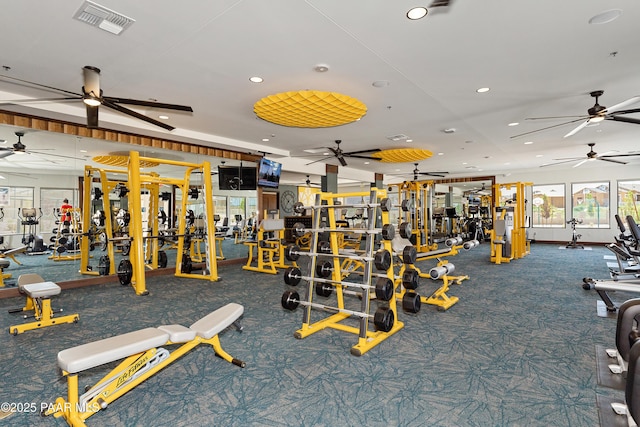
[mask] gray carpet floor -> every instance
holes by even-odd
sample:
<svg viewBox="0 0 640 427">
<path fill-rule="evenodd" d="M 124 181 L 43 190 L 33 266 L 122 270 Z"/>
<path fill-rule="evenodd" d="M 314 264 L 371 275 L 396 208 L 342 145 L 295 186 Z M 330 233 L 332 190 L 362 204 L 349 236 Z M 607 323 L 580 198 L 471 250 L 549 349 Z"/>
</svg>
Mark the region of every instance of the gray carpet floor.
<svg viewBox="0 0 640 427">
<path fill-rule="evenodd" d="M 300 340 L 292 335 L 302 325 L 302 310 L 293 312 L 282 309 L 279 301 L 286 287 L 282 276 L 243 271 L 240 264 L 219 267 L 220 282 L 211 282 L 166 276 L 147 279 L 148 296 L 136 296 L 131 288 L 115 283 L 68 290 L 55 298 L 54 305 L 80 315 L 80 322 L 32 331 L 13 337 L 7 333 L 9 326 L 22 321 L 6 310 L 24 303 L 19 298 L 0 299 L 0 323 L 5 332 L 0 338 L 2 352 L 0 401 L 47 404 L 66 394 L 66 382 L 60 379 L 55 357 L 59 351 L 87 342 L 151 326 L 176 323 L 187 325 L 231 301 L 245 306 L 242 334 L 231 327 L 219 335 L 224 349 L 247 364 L 244 370 L 214 357 L 210 347 L 198 347 L 87 421 L 89 426 L 353 426 L 598 426 L 597 396 L 622 397 L 622 392 L 597 385 L 595 345 L 613 346 L 615 335 L 615 319 L 596 316 L 597 293 L 581 289 L 582 277 L 607 278 L 606 248 L 595 246 L 590 250 L 559 250 L 557 245 L 533 244 L 528 257 L 497 266 L 489 262 L 489 244 L 451 258 L 457 273 L 471 276 L 460 285 L 452 285 L 448 295 L 460 297 L 460 301 L 444 313 L 426 304 L 418 314 L 398 313 L 405 327 L 359 358 L 349 352 L 358 336 L 330 328 Z M 17 426 L 62 426 L 64 421 L 31 413 L 15 413 L 0 422 Z M 97 367 L 80 375 L 80 385 L 90 384 L 107 371 Z M 439 286 L 439 282 L 421 278 L 418 293 L 428 295 Z M 435 265 L 435 260 L 417 264 L 424 271 Z M 632 296 L 620 293 L 612 296 L 618 303 Z M 314 321 L 327 315 L 314 310 Z M 326 304 L 335 304 L 329 296 Z"/>
</svg>

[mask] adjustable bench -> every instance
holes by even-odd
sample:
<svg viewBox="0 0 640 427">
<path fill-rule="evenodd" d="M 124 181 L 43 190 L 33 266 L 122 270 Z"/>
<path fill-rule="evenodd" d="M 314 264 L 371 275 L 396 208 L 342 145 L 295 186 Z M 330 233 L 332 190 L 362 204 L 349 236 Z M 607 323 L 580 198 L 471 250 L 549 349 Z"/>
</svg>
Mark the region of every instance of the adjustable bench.
<svg viewBox="0 0 640 427">
<path fill-rule="evenodd" d="M 17 335 L 26 331 L 60 324 L 75 323 L 79 322 L 79 317 L 78 313 L 57 317 L 54 315 L 62 311 L 62 309 L 54 310 L 51 306 L 51 297 L 60 294 L 61 288 L 56 284 L 52 282 L 46 282 L 38 274 L 27 274 L 19 276 L 18 281 L 18 286 L 21 293 L 25 294 L 27 300 L 24 307 L 9 310 L 10 313 L 14 313 L 26 311 L 33 311 L 33 316 L 24 315 L 25 319 L 33 317 L 35 321 L 19 325 L 9 326 L 9 332 L 14 335 Z"/>
<path fill-rule="evenodd" d="M 68 384 L 67 399 L 60 397 L 42 414 L 46 416 L 63 417 L 70 426 L 85 426 L 85 420 L 137 386 L 202 343 L 211 344 L 216 355 L 237 366 L 244 368 L 245 362 L 234 358 L 222 349 L 218 334 L 233 323 L 241 331 L 237 321 L 244 311 L 243 306 L 235 303 L 229 303 L 195 322 L 189 328 L 179 325 L 166 325 L 155 328 L 151 327 L 100 340 L 64 350 L 58 353 L 58 365 L 62 370 Z M 125 359 L 82 395 L 78 393 L 78 374 L 83 371 L 121 359 Z M 159 346 L 181 344 L 171 352 Z"/>
</svg>

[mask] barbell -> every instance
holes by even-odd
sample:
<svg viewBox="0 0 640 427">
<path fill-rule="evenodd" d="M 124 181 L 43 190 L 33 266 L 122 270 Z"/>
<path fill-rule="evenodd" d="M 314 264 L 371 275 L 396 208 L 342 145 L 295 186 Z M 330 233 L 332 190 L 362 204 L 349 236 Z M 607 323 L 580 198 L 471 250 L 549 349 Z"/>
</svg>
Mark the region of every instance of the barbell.
<svg viewBox="0 0 640 427">
<path fill-rule="evenodd" d="M 318 252 L 303 252 L 298 245 L 290 244 L 285 249 L 285 256 L 288 261 L 297 261 L 301 255 L 312 256 L 327 256 L 336 257 L 361 261 L 373 261 L 376 263 L 376 267 L 381 270 L 387 270 L 391 264 L 391 254 L 386 250 L 378 251 L 374 257 L 357 255 L 337 254 Z"/>
<path fill-rule="evenodd" d="M 303 214 L 308 209 L 340 208 L 363 208 L 380 207 L 383 211 L 388 212 L 393 206 L 392 201 L 388 198 L 383 198 L 377 203 L 362 203 L 358 204 L 338 205 L 322 205 L 316 206 L 314 205 L 306 206 L 301 202 L 296 202 L 293 206 L 293 211 L 298 214 Z"/>
<path fill-rule="evenodd" d="M 296 309 L 300 305 L 307 306 L 332 312 L 347 314 L 351 316 L 355 316 L 363 318 L 373 318 L 374 324 L 377 330 L 384 332 L 388 332 L 392 329 L 395 322 L 395 316 L 392 310 L 388 307 L 378 307 L 374 315 L 366 313 L 336 307 L 328 306 L 321 304 L 304 301 L 301 300 L 299 294 L 294 291 L 285 291 L 282 296 L 281 301 L 282 308 L 292 311 Z"/>
<path fill-rule="evenodd" d="M 306 228 L 304 224 L 296 222 L 291 229 L 293 233 L 296 237 L 301 237 L 310 232 L 316 232 L 320 233 L 329 232 L 345 232 L 357 234 L 376 234 L 380 233 L 385 240 L 392 240 L 395 235 L 395 227 L 391 224 L 386 224 L 381 228 L 372 229 L 372 230 L 364 228 L 338 228 L 334 229 L 323 227 L 315 229 L 313 228 Z M 409 225 L 409 235 L 411 229 Z"/>
<path fill-rule="evenodd" d="M 325 279 L 329 275 L 325 273 L 325 269 L 316 269 L 322 271 L 323 278 L 311 277 L 302 275 L 301 270 L 297 267 L 288 267 L 284 274 L 284 280 L 287 285 L 295 286 L 299 284 L 302 279 L 314 283 L 319 283 L 335 285 L 339 285 L 363 289 L 370 289 L 374 290 L 376 297 L 381 300 L 388 301 L 393 297 L 394 291 L 394 285 L 393 281 L 387 277 L 378 277 L 375 286 L 352 282 L 335 281 L 330 279 Z"/>
</svg>

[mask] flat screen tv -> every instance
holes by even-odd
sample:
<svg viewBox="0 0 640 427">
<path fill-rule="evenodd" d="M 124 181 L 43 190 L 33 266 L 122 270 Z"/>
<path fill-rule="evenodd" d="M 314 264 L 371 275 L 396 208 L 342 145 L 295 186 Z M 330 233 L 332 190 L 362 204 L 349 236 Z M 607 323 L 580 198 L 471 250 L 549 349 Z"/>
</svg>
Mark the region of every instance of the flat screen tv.
<svg viewBox="0 0 640 427">
<path fill-rule="evenodd" d="M 277 162 L 264 158 L 262 158 L 259 163 L 258 172 L 258 178 L 257 185 L 261 187 L 276 188 L 278 187 L 281 174 L 281 164 Z"/>
<path fill-rule="evenodd" d="M 219 190 L 256 190 L 257 186 L 256 179 L 257 171 L 256 167 L 232 166 L 218 166 L 218 172 Z"/>
</svg>

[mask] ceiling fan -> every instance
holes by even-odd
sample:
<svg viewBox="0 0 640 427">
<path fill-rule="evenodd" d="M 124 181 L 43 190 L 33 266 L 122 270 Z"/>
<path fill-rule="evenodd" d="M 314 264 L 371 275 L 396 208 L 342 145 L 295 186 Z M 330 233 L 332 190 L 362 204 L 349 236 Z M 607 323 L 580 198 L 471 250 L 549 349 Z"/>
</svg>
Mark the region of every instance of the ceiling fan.
<svg viewBox="0 0 640 427">
<path fill-rule="evenodd" d="M 640 119 L 625 117 L 626 114 L 640 113 L 640 108 L 626 109 L 627 107 L 640 102 L 640 96 L 635 96 L 617 104 L 611 107 L 606 107 L 599 104 L 599 97 L 603 95 L 603 90 L 589 92 L 591 97 L 595 98 L 595 105 L 587 110 L 587 115 L 577 116 L 566 116 L 544 117 L 528 118 L 525 120 L 559 119 L 564 118 L 576 118 L 569 121 L 513 136 L 511 138 L 517 138 L 526 135 L 582 121 L 579 125 L 565 135 L 564 138 L 571 137 L 590 124 L 598 123 L 604 120 L 610 120 L 635 124 L 640 124 Z"/>
<path fill-rule="evenodd" d="M 56 98 L 42 99 L 48 101 L 56 101 L 81 100 L 85 103 L 87 116 L 87 126 L 90 128 L 98 128 L 98 115 L 99 107 L 103 106 L 163 128 L 170 131 L 176 129 L 167 124 L 144 115 L 125 107 L 119 104 L 135 105 L 138 106 L 180 111 L 193 112 L 193 109 L 189 106 L 123 98 L 115 97 L 103 96 L 103 92 L 100 87 L 100 69 L 92 66 L 85 66 L 83 69 L 83 76 L 84 84 L 82 87 L 82 93 L 77 93 L 4 75 L 0 75 L 0 78 L 7 79 L 31 85 L 43 89 L 52 90 L 73 96 L 62 98 Z M 23 102 L 25 101 L 10 101 L 14 103 Z"/>
<path fill-rule="evenodd" d="M 606 154 L 611 152 L 605 152 L 604 154 L 600 155 L 593 150 L 595 143 L 589 143 L 590 151 L 586 154 L 586 158 L 582 157 L 568 158 L 564 158 L 552 159 L 555 160 L 559 160 L 559 162 L 540 165 L 543 167 L 566 163 L 576 161 L 580 161 L 572 167 L 577 167 L 588 161 L 596 160 L 600 160 L 620 164 L 628 164 L 624 161 L 612 159 L 615 157 L 623 157 L 640 156 L 640 153 L 634 154 L 635 153 L 621 154 Z"/>
<path fill-rule="evenodd" d="M 326 157 L 306 164 L 308 165 L 335 157 L 340 163 L 343 167 L 348 165 L 344 157 L 356 158 L 379 161 L 381 159 L 374 157 L 360 155 L 366 153 L 371 153 L 381 151 L 380 149 L 372 149 L 356 151 L 349 152 L 345 152 L 340 148 L 341 140 L 335 140 L 336 147 L 326 147 L 333 155 L 322 154 Z"/>
<path fill-rule="evenodd" d="M 312 182 L 310 178 L 310 175 L 306 175 L 306 179 L 305 183 L 307 187 L 315 186 L 316 187 L 320 187 L 321 185 L 322 184 Z"/>
<path fill-rule="evenodd" d="M 420 175 L 436 177 L 444 177 L 448 172 L 441 171 L 437 172 L 423 172 L 419 171 L 418 167 L 419 163 L 414 163 L 415 168 L 414 169 L 411 173 L 413 176 L 413 181 L 417 181 L 418 180 Z M 400 174 L 396 176 L 405 175 L 410 175 L 408 174 Z"/>
<path fill-rule="evenodd" d="M 55 149 L 50 149 L 30 150 L 22 143 L 21 139 L 25 134 L 19 131 L 14 133 L 18 137 L 18 141 L 10 147 L 0 147 L 0 159 L 5 158 L 14 154 L 27 154 L 31 155 L 34 154 L 37 156 L 48 156 L 71 159 L 78 160 L 82 160 L 82 159 L 70 156 L 60 155 L 61 154 L 45 153 L 40 151 L 53 150 Z M 45 159 L 45 161 L 51 161 Z"/>
</svg>

